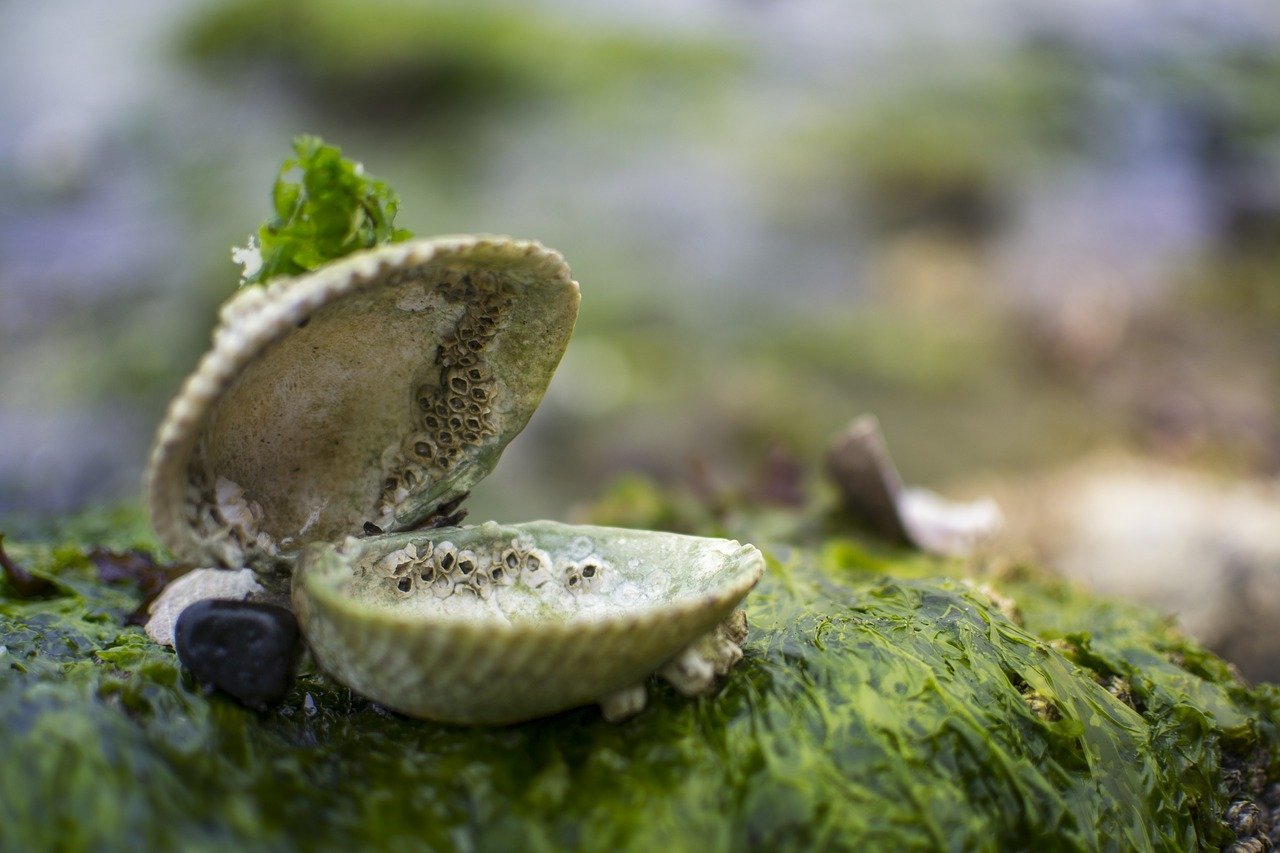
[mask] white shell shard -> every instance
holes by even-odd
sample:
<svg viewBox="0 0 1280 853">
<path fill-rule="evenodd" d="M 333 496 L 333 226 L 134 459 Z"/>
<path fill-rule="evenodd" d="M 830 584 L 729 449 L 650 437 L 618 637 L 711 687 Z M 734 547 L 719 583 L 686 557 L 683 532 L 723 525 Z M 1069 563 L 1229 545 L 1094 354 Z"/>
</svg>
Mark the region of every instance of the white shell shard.
<svg viewBox="0 0 1280 853">
<path fill-rule="evenodd" d="M 742 655 L 738 645 L 745 635 L 745 616 L 733 610 L 764 573 L 764 559 L 755 548 L 732 541 L 644 531 L 566 525 L 546 521 L 517 525 L 494 524 L 408 533 L 348 541 L 344 546 L 312 545 L 301 554 L 293 578 L 293 605 L 317 661 L 341 682 L 383 705 L 413 716 L 463 724 L 498 724 L 528 719 L 603 700 L 613 716 L 638 703 L 635 693 L 605 699 L 640 682 L 675 658 L 697 670 L 689 692 L 703 692 Z M 495 566 L 513 554 L 512 539 L 532 539 L 554 579 L 589 566 L 605 566 L 577 591 L 557 581 L 530 586 L 523 571 L 510 586 L 487 585 L 484 598 L 470 581 L 457 581 L 447 595 L 428 588 L 405 596 L 386 584 L 385 558 L 411 542 L 434 542 L 436 554 L 454 552 L 454 573 L 466 554 Z"/>
<path fill-rule="evenodd" d="M 213 346 L 172 404 L 158 434 L 149 470 L 150 509 L 158 537 L 182 559 L 206 565 L 261 567 L 287 557 L 307 543 L 413 527 L 465 494 L 493 468 L 504 447 L 527 423 L 563 353 L 576 317 L 579 291 L 560 255 L 534 242 L 471 236 L 412 241 L 358 253 L 305 276 L 244 289 L 224 306 Z"/>
<path fill-rule="evenodd" d="M 637 714 L 644 709 L 647 701 L 647 691 L 645 685 L 642 683 L 629 686 L 601 697 L 599 703 L 602 715 L 606 721 L 613 723 L 620 722 Z"/>
<path fill-rule="evenodd" d="M 684 695 L 693 696 L 708 693 L 714 688 L 717 678 L 724 675 L 743 658 L 741 644 L 745 641 L 747 630 L 745 611 L 736 610 L 712 631 L 697 640 L 673 658 L 659 670 L 658 674 Z"/>
<path fill-rule="evenodd" d="M 912 488 L 901 492 L 898 503 L 900 516 L 911 538 L 922 550 L 943 556 L 958 557 L 967 556 L 995 538 L 1003 528 L 1004 517 L 996 502 L 990 498 L 961 502 L 949 500 L 929 490 Z"/>
<path fill-rule="evenodd" d="M 925 489 L 906 489 L 888 451 L 877 417 L 864 415 L 851 422 L 829 447 L 826 460 L 829 473 L 840 491 L 844 509 L 879 535 L 891 541 L 913 546 L 930 553 L 952 557 L 968 556 L 994 539 L 1003 527 L 1004 518 L 997 504 L 990 498 L 967 502 L 951 501 Z"/>
<path fill-rule="evenodd" d="M 203 568 L 193 570 L 177 578 L 166 586 L 148 609 L 150 616 L 144 629 L 148 636 L 155 642 L 172 647 L 174 643 L 174 628 L 178 617 L 185 608 L 199 601 L 209 599 L 223 599 L 242 600 L 265 592 L 250 569 L 234 571 L 222 569 Z"/>
</svg>

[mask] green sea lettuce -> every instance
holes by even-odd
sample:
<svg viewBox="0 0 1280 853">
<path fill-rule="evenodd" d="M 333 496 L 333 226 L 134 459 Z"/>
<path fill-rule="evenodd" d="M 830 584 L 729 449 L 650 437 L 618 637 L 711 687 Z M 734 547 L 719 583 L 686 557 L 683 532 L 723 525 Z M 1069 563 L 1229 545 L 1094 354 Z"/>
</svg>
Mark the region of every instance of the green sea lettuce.
<svg viewBox="0 0 1280 853">
<path fill-rule="evenodd" d="M 307 668 L 284 704 L 262 715 L 200 690 L 180 669 L 174 654 L 123 623 L 139 599 L 133 589 L 100 581 L 84 554 L 104 525 L 83 517 L 43 540 L 9 541 L 10 556 L 57 585 L 53 597 L 25 600 L 0 584 L 0 849 L 244 848 L 509 849 L 831 849 L 1215 849 L 1236 839 L 1220 818 L 1234 799 L 1259 799 L 1280 776 L 1280 689 L 1241 683 L 1229 667 L 1144 609 L 1094 599 L 1025 568 L 972 579 L 960 565 L 874 548 L 837 530 L 819 534 L 812 523 L 740 513 L 718 524 L 741 536 L 753 529 L 770 562 L 766 577 L 746 601 L 751 630 L 744 660 L 714 696 L 690 701 L 655 682 L 649 709 L 622 725 L 607 724 L 593 707 L 496 730 L 459 728 L 400 718 Z M 140 533 L 112 547 L 152 547 Z M 616 523 L 628 514 L 615 498 L 607 510 Z"/>
<path fill-rule="evenodd" d="M 412 233 L 394 225 L 399 203 L 398 196 L 386 183 L 366 174 L 361 163 L 341 157 L 341 150 L 312 135 L 300 135 L 293 140 L 294 156 L 285 160 L 274 183 L 272 195 L 274 215 L 260 226 L 246 247 L 233 250 L 233 259 L 244 265 L 241 285 L 262 283 L 278 276 L 292 276 L 311 271 L 326 263 L 359 250 L 410 239 Z"/>
</svg>

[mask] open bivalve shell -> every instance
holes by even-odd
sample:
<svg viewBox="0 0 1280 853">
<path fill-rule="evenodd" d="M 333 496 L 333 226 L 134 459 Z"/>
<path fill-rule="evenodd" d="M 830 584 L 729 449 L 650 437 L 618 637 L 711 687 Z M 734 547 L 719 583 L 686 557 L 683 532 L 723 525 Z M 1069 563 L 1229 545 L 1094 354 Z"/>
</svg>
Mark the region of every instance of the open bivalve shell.
<svg viewBox="0 0 1280 853">
<path fill-rule="evenodd" d="M 512 723 L 598 700 L 608 719 L 622 719 L 644 706 L 644 678 L 657 671 L 687 695 L 705 691 L 740 658 L 746 617 L 734 608 L 764 572 L 757 549 L 724 540 L 538 522 L 527 525 L 458 527 L 453 511 L 530 419 L 564 351 L 577 315 L 579 290 L 561 256 L 533 241 L 464 236 L 415 241 L 361 252 L 297 278 L 245 289 L 224 306 L 212 346 L 168 410 L 149 465 L 149 495 L 153 523 L 161 541 L 183 560 L 205 566 L 255 569 L 278 593 L 283 575 L 292 571 L 292 602 L 305 637 L 319 663 L 339 681 L 397 711 L 441 721 L 476 724 Z"/>
<path fill-rule="evenodd" d="M 676 658 L 678 668 L 727 668 L 740 655 L 731 626 L 706 649 L 694 648 L 687 661 L 678 656 L 706 635 L 712 636 L 764 572 L 761 552 L 736 542 L 646 531 L 568 525 L 541 521 L 510 526 L 493 523 L 310 546 L 301 556 L 293 578 L 293 605 L 319 663 L 343 683 L 388 707 L 407 714 L 453 723 L 492 724 L 521 721 L 601 700 L 607 715 L 620 716 L 643 705 L 643 679 Z M 613 702 L 637 703 L 614 711 Z M 677 688 L 686 686 L 672 673 Z"/>
</svg>

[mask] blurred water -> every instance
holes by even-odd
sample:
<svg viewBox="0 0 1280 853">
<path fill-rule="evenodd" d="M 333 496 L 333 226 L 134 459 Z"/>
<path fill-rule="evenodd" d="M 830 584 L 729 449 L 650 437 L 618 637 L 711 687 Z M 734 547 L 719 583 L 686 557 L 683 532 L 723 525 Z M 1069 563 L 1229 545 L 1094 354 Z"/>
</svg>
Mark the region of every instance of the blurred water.
<svg viewBox="0 0 1280 853">
<path fill-rule="evenodd" d="M 1271 128 L 1245 158 L 1232 155 L 1225 166 L 1208 156 L 1204 136 L 1221 131 L 1221 115 L 1250 114 L 1229 86 L 1170 83 L 1166 65 L 1197 80 L 1245 50 L 1274 55 L 1280 42 L 1280 7 L 1270 3 L 1066 2 L 1031 4 L 1001 0 L 956 4 L 933 0 L 875 4 L 711 0 L 610 5 L 564 0 L 520 10 L 729 45 L 748 59 L 742 69 L 698 94 L 667 90 L 624 104 L 551 99 L 458 129 L 360 120 L 308 102 L 272 71 L 225 79 L 199 71 L 179 57 L 180 35 L 209 0 L 134 0 L 123 2 L 13 0 L 0 6 L 0 512 L 58 510 L 134 491 L 160 408 L 204 345 L 214 306 L 233 286 L 225 252 L 265 215 L 269 181 L 293 133 L 316 130 L 343 144 L 404 194 L 403 222 L 420 232 L 482 230 L 536 236 L 564 251 L 587 289 L 583 324 L 588 334 L 610 300 L 653 304 L 659 318 L 684 311 L 690 328 L 753 315 L 763 327 L 878 294 L 873 274 L 885 234 L 885 202 L 907 196 L 844 141 L 849 127 L 933 88 L 1018 76 L 1028 56 L 1066 57 L 1063 88 L 1083 91 L 1075 103 L 1026 108 L 1027 133 L 992 127 L 990 148 L 963 152 L 983 166 L 963 189 L 994 211 L 977 244 L 994 259 L 988 278 L 1012 304 L 1053 314 L 1082 292 L 1120 293 L 1143 304 L 1160 301 L 1186 267 L 1217 243 L 1242 195 L 1259 204 L 1280 203 L 1280 140 Z M 955 215 L 942 195 L 927 195 L 906 210 L 930 227 Z M 531 441 L 513 446 L 511 470 L 537 470 L 538 420 Z M 1043 125 L 1064 125 L 1072 142 L 1051 153 L 1037 142 Z M 1228 193 L 1224 173 L 1249 176 Z M 571 410 L 583 394 L 555 392 Z"/>
</svg>

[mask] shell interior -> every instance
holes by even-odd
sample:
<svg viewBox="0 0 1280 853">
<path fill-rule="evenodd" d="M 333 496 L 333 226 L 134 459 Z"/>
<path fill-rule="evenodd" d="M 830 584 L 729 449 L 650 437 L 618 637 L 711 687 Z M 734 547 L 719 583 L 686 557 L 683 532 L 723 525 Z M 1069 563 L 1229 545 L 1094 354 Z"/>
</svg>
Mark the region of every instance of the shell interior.
<svg viewBox="0 0 1280 853">
<path fill-rule="evenodd" d="M 301 554 L 293 579 L 293 602 L 311 647 L 322 666 L 342 682 L 386 706 L 416 716 L 458 723 L 492 724 L 528 719 L 587 703 L 640 680 L 721 622 L 760 578 L 765 564 L 757 549 L 732 541 L 654 532 L 568 525 L 542 521 L 516 525 L 480 525 L 348 540 L 340 545 L 313 545 Z"/>
<path fill-rule="evenodd" d="M 505 446 L 527 423 L 565 349 L 576 316 L 579 293 L 561 257 L 537 244 L 504 238 L 464 237 L 417 241 L 363 252 L 303 277 L 244 291 L 225 306 L 212 348 L 169 409 L 153 454 L 150 475 L 152 515 L 160 539 L 183 559 L 228 566 L 255 565 L 295 552 L 307 543 L 413 527 L 463 495 L 491 470 Z"/>
</svg>

